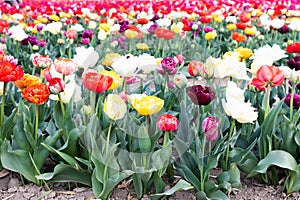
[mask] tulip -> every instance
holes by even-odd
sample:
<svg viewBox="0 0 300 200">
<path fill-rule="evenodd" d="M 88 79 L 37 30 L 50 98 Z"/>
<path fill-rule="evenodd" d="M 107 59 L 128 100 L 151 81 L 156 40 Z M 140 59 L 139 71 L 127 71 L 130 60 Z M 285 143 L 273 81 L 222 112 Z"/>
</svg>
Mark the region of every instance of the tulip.
<svg viewBox="0 0 300 200">
<path fill-rule="evenodd" d="M 122 119 L 124 116 L 127 110 L 127 107 L 125 103 L 121 97 L 119 95 L 115 94 L 109 94 L 106 98 L 104 104 L 104 112 L 108 115 L 110 119 L 115 120 Z"/>
<path fill-rule="evenodd" d="M 291 69 L 295 69 L 296 71 L 300 70 L 300 55 L 297 55 L 297 56 L 287 61 L 287 64 Z"/>
<path fill-rule="evenodd" d="M 146 116 L 155 114 L 159 112 L 162 108 L 164 104 L 164 100 L 154 96 L 147 96 L 145 95 L 137 98 L 135 97 L 130 97 L 130 101 L 132 105 L 137 111 L 140 115 L 146 115 Z"/>
<path fill-rule="evenodd" d="M 111 85 L 108 89 L 109 90 L 115 89 L 120 87 L 123 83 L 123 78 L 122 78 L 114 71 L 101 70 L 99 73 L 99 74 L 111 77 L 113 80 L 112 84 Z"/>
<path fill-rule="evenodd" d="M 264 65 L 260 67 L 256 74 L 256 77 L 252 79 L 251 85 L 253 85 L 260 90 L 264 90 L 268 84 L 269 85 L 272 87 L 279 86 L 283 84 L 284 78 L 284 73 L 277 67 Z"/>
<path fill-rule="evenodd" d="M 85 30 L 82 34 L 82 38 L 87 38 L 92 39 L 93 33 L 94 35 L 93 30 Z"/>
<path fill-rule="evenodd" d="M 68 58 L 57 58 L 54 62 L 54 66 L 57 72 L 58 72 L 64 75 L 70 75 L 74 73 L 78 68 L 77 62 L 76 64 L 73 60 L 72 60 Z"/>
<path fill-rule="evenodd" d="M 24 72 L 21 67 L 22 66 L 18 66 L 15 64 L 6 60 L 7 61 L 0 62 L 0 82 L 6 82 L 6 83 L 11 81 L 15 81 L 22 78 L 24 74 Z"/>
<path fill-rule="evenodd" d="M 218 130 L 219 122 L 215 117 L 207 116 L 202 122 L 202 131 L 203 129 L 205 136 L 206 134 L 206 140 L 211 141 L 213 141 L 217 139 L 218 135 Z"/>
<path fill-rule="evenodd" d="M 246 36 L 240 33 L 236 32 L 235 32 L 233 33 L 232 34 L 232 39 L 238 42 L 242 42 L 246 40 Z"/>
<path fill-rule="evenodd" d="M 161 67 L 158 68 L 158 72 L 162 74 L 165 74 L 166 73 L 170 75 L 173 75 L 177 73 L 177 69 L 176 66 L 177 64 L 174 58 L 168 57 L 164 58 L 163 58 L 161 62 Z"/>
<path fill-rule="evenodd" d="M 287 46 L 286 51 L 289 53 L 300 53 L 300 42 L 296 42 L 294 43 L 293 43 Z"/>
<path fill-rule="evenodd" d="M 47 85 L 43 83 L 37 83 L 39 84 L 31 85 L 27 86 L 22 92 L 22 97 L 28 101 L 29 102 L 38 105 L 44 104 L 49 98 L 50 93 L 49 89 Z"/>
<path fill-rule="evenodd" d="M 109 88 L 112 84 L 113 83 L 113 79 L 109 76 L 102 75 L 95 72 L 88 72 L 90 73 L 86 73 L 83 79 L 83 84 L 85 88 L 91 91 L 98 92 L 96 93 L 101 93 L 109 89 Z"/>
<path fill-rule="evenodd" d="M 293 101 L 293 108 L 295 109 L 299 109 L 300 105 L 300 95 L 298 94 L 294 94 Z M 287 94 L 284 100 L 285 104 L 289 106 L 290 106 L 291 94 L 289 94 L 291 93 Z"/>
<path fill-rule="evenodd" d="M 34 85 L 38 83 L 41 83 L 41 81 L 38 77 L 28 74 L 24 74 L 24 75 L 21 79 L 14 81 L 14 84 L 21 90 L 25 89 L 27 86 Z"/>
<path fill-rule="evenodd" d="M 159 116 L 158 120 L 156 124 L 158 128 L 162 131 L 176 131 L 179 125 L 179 123 L 178 119 L 174 116 L 170 114 L 164 114 L 160 116 Z"/>
<path fill-rule="evenodd" d="M 189 74 L 192 76 L 197 76 L 207 74 L 206 70 L 207 72 L 207 70 L 204 66 L 204 64 L 200 61 L 191 61 L 188 65 L 188 69 L 187 69 Z"/>
<path fill-rule="evenodd" d="M 48 81 L 49 83 L 49 88 L 51 92 L 51 93 L 55 94 L 59 94 L 59 93 L 64 91 L 65 87 L 65 85 L 64 81 L 60 78 L 53 78 Z"/>
<path fill-rule="evenodd" d="M 215 97 L 215 95 L 211 88 L 206 86 L 203 87 L 202 85 L 195 85 L 187 88 L 186 91 L 188 95 L 194 104 L 199 105 L 208 105 Z"/>
<path fill-rule="evenodd" d="M 177 87 L 181 89 L 185 87 L 186 87 L 188 81 L 185 75 L 183 74 L 176 74 L 173 79 L 174 82 Z"/>
<path fill-rule="evenodd" d="M 41 55 L 38 53 L 33 54 L 31 56 L 32 64 L 36 67 L 44 68 L 49 67 L 50 67 L 52 63 L 52 59 L 50 57 Z"/>
</svg>

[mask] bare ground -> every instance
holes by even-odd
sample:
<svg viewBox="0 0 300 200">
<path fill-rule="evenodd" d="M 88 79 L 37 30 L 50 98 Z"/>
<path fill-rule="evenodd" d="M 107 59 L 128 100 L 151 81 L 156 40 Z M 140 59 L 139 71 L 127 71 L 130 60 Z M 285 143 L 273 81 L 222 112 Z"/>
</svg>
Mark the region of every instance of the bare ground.
<svg viewBox="0 0 300 200">
<path fill-rule="evenodd" d="M 9 172 L 1 173 L 0 174 L 0 200 L 39 200 L 37 199 L 45 200 L 91 200 L 95 199 L 91 188 L 77 186 L 73 183 L 68 184 L 64 183 L 50 183 L 49 186 L 52 191 L 48 191 L 45 187 L 40 187 L 33 184 L 27 184 L 23 186 L 17 174 Z M 255 178 L 247 179 L 243 177 L 242 180 L 242 188 L 233 190 L 228 196 L 230 200 L 265 200 L 269 199 L 276 200 L 295 200 L 300 199 L 300 192 L 294 193 L 288 196 L 284 193 L 282 193 L 280 186 L 270 186 L 259 183 Z M 136 199 L 132 185 L 129 183 L 121 183 L 114 191 L 110 199 L 113 200 L 132 200 Z M 166 199 L 179 200 L 195 200 L 195 191 L 191 190 L 189 191 L 178 191 L 172 196 Z M 146 196 L 141 199 L 146 200 L 151 199 Z"/>
</svg>

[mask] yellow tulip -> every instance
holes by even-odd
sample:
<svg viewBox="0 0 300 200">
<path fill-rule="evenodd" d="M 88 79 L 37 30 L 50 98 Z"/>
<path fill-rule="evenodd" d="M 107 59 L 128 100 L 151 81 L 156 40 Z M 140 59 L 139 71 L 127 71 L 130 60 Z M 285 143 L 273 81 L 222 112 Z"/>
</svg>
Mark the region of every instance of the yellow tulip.
<svg viewBox="0 0 300 200">
<path fill-rule="evenodd" d="M 230 31 L 232 31 L 236 29 L 236 25 L 234 24 L 227 24 L 226 28 Z"/>
<path fill-rule="evenodd" d="M 132 105 L 137 111 L 140 115 L 152 115 L 158 113 L 162 108 L 164 104 L 164 100 L 154 96 L 142 96 L 141 98 L 131 101 Z"/>
<path fill-rule="evenodd" d="M 137 49 L 144 50 L 144 51 L 149 49 L 149 46 L 145 43 L 137 43 L 136 46 Z"/>
<path fill-rule="evenodd" d="M 108 90 L 110 90 L 118 88 L 123 84 L 123 78 L 119 77 L 121 76 L 119 75 L 114 71 L 102 70 L 98 73 L 100 74 L 111 77 L 113 79 L 113 83 L 112 84 L 109 88 Z"/>
<path fill-rule="evenodd" d="M 244 34 L 251 35 L 255 35 L 256 33 L 256 28 L 255 27 L 249 28 L 248 28 L 249 27 L 245 28 L 244 32 L 246 33 Z"/>
<path fill-rule="evenodd" d="M 99 26 L 100 29 L 102 29 L 107 32 L 108 31 L 110 30 L 110 25 L 106 23 L 101 23 Z"/>
<path fill-rule="evenodd" d="M 110 119 L 115 120 L 122 119 L 124 116 L 127 110 L 127 107 L 125 103 L 119 95 L 115 94 L 109 94 L 106 98 L 104 104 L 104 112 L 107 114 Z"/>
<path fill-rule="evenodd" d="M 238 52 L 239 52 L 241 58 L 243 59 L 247 59 L 254 55 L 251 49 L 240 47 L 238 48 L 233 51 Z"/>
<path fill-rule="evenodd" d="M 60 20 L 60 19 L 57 15 L 53 14 L 48 17 L 54 21 L 56 21 L 56 22 Z"/>
<path fill-rule="evenodd" d="M 132 31 L 134 30 L 127 29 L 124 33 L 127 38 L 133 39 L 137 37 L 138 36 L 138 32 L 136 31 Z"/>
<path fill-rule="evenodd" d="M 210 32 L 209 32 L 205 34 L 205 39 L 208 40 L 212 40 L 216 38 L 217 37 L 217 33 L 214 31 Z"/>
<path fill-rule="evenodd" d="M 114 61 L 121 57 L 121 55 L 117 53 L 107 53 L 104 60 L 103 60 L 102 64 L 106 66 L 111 66 Z"/>
</svg>

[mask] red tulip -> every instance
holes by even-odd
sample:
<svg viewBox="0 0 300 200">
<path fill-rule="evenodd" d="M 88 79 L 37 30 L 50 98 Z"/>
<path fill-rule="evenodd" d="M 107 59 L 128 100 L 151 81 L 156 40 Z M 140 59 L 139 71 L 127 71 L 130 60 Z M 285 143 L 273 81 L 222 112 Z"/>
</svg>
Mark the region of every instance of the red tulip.
<svg viewBox="0 0 300 200">
<path fill-rule="evenodd" d="M 300 53 L 300 42 L 296 42 L 294 43 L 293 43 L 287 46 L 286 51 L 289 53 Z"/>
<path fill-rule="evenodd" d="M 159 38 L 163 38 L 167 40 L 170 40 L 174 38 L 175 37 L 175 33 L 173 31 L 162 28 L 156 28 L 154 32 L 157 37 Z"/>
<path fill-rule="evenodd" d="M 267 85 L 270 84 L 271 87 L 279 86 L 283 84 L 284 80 L 284 73 L 278 68 L 274 66 L 270 66 L 264 65 L 260 67 L 256 74 L 256 77 L 252 79 L 251 85 L 252 85 L 259 89 L 260 90 L 264 90 Z"/>
<path fill-rule="evenodd" d="M 22 66 L 17 66 L 14 64 L 6 60 L 1 62 L 0 63 L 0 82 L 6 82 L 15 81 L 22 78 L 24 74 L 24 72 L 21 67 Z"/>
<path fill-rule="evenodd" d="M 51 93 L 55 94 L 59 94 L 59 93 L 64 91 L 65 87 L 65 85 L 64 81 L 60 78 L 53 78 L 48 81 L 49 83 L 49 88 L 51 92 Z"/>
<path fill-rule="evenodd" d="M 95 72 L 89 72 L 84 76 L 83 83 L 84 87 L 89 90 L 92 91 L 99 93 L 106 91 L 112 84 L 113 83 L 113 79 L 109 76 L 102 75 Z"/>
<path fill-rule="evenodd" d="M 139 18 L 138 20 L 137 18 L 137 23 L 140 24 L 147 24 L 148 22 L 149 21 L 145 18 Z"/>
<path fill-rule="evenodd" d="M 160 116 L 159 117 L 157 123 L 158 124 L 156 124 L 159 129 L 163 131 L 176 131 L 179 125 L 179 123 L 178 119 L 174 116 L 170 114 L 164 114 Z"/>
</svg>

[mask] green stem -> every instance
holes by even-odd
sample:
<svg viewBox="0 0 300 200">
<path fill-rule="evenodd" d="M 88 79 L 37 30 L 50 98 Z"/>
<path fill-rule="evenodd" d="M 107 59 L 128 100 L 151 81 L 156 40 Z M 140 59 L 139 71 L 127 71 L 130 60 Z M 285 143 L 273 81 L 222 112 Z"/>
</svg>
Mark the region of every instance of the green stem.
<svg viewBox="0 0 300 200">
<path fill-rule="evenodd" d="M 296 84 L 294 84 L 293 83 L 292 88 L 290 99 L 290 122 L 292 122 L 293 118 L 293 107 L 294 97 L 296 86 Z"/>
<path fill-rule="evenodd" d="M 202 146 L 201 157 L 201 161 L 200 174 L 201 190 L 202 191 L 204 192 L 204 185 L 205 181 L 204 174 L 204 160 L 205 152 L 206 136 L 204 136 L 202 142 Z"/>
<path fill-rule="evenodd" d="M 270 94 L 271 87 L 269 83 L 267 86 L 266 96 L 267 94 L 266 98 L 265 107 L 265 112 L 264 119 L 266 119 L 266 116 L 267 118 L 269 112 L 269 108 Z"/>
<path fill-rule="evenodd" d="M 2 102 L 1 107 L 0 122 L 0 127 L 3 127 L 4 121 L 4 115 L 5 99 L 6 87 L 7 83 L 5 81 L 3 87 Z M 1 139 L 4 139 L 2 134 L 3 130 L 1 130 Z"/>
<path fill-rule="evenodd" d="M 146 115 L 146 130 L 149 135 L 149 130 L 150 116 L 148 115 Z"/>
<path fill-rule="evenodd" d="M 60 93 L 58 93 L 59 103 L 60 101 L 60 106 L 62 111 L 63 117 L 64 119 L 65 110 L 64 105 L 62 101 L 62 99 Z"/>
<path fill-rule="evenodd" d="M 38 112 L 39 114 L 38 109 L 38 105 L 36 105 L 36 109 L 35 124 L 35 138 L 34 136 L 35 140 L 36 144 L 38 140 L 38 125 L 39 117 Z"/>
<path fill-rule="evenodd" d="M 109 145 L 111 130 L 113 121 L 111 119 L 109 126 L 107 137 L 106 143 L 106 147 L 105 156 L 108 157 L 109 151 L 108 152 L 109 148 L 108 149 Z M 107 174 L 108 167 L 108 163 L 104 163 L 105 165 L 104 171 L 103 174 L 104 180 L 107 180 L 108 179 Z"/>
<path fill-rule="evenodd" d="M 169 131 L 165 131 L 164 134 L 163 147 L 166 147 L 167 141 L 168 143 L 169 135 Z"/>
<path fill-rule="evenodd" d="M 226 149 L 225 160 L 225 165 L 226 169 L 229 169 L 228 164 L 229 150 L 230 146 L 229 143 Z M 233 131 L 235 126 L 235 119 L 233 119 L 231 123 L 230 131 L 228 137 L 228 142 L 229 142 L 232 136 Z"/>
<path fill-rule="evenodd" d="M 96 99 L 96 92 L 92 92 L 91 99 L 91 106 L 92 112 L 93 114 L 97 111 L 95 109 Z"/>
</svg>

